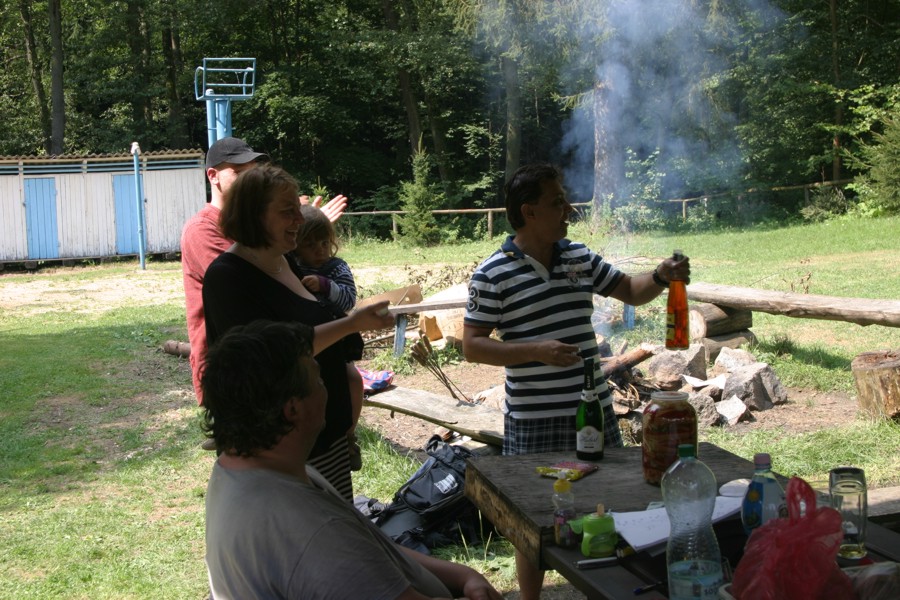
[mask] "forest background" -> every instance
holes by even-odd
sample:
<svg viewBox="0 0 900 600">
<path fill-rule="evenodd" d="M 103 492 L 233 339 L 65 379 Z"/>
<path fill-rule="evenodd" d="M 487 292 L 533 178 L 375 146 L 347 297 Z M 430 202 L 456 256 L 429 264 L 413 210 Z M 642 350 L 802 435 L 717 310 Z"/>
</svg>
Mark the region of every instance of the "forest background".
<svg viewBox="0 0 900 600">
<path fill-rule="evenodd" d="M 555 0 L 127 0 L 20 0 L 0 4 L 0 156 L 124 153 L 137 140 L 143 151 L 207 147 L 206 107 L 195 98 L 195 71 L 206 57 L 254 57 L 257 62 L 256 88 L 252 99 L 233 103 L 234 132 L 293 173 L 309 193 L 344 193 L 351 198 L 351 211 L 482 208 L 499 206 L 502 182 L 521 163 L 544 159 L 563 166 L 572 201 L 589 201 L 634 229 L 655 229 L 674 221 L 692 228 L 823 218 L 847 212 L 876 215 L 900 212 L 900 127 L 896 124 L 900 86 L 900 0 Z M 427 243 L 477 235 L 481 223 L 408 231 Z M 696 198 L 683 221 L 677 198 Z M 799 186 L 835 181 L 806 194 Z M 356 217 L 355 232 L 366 233 L 366 220 Z"/>
</svg>

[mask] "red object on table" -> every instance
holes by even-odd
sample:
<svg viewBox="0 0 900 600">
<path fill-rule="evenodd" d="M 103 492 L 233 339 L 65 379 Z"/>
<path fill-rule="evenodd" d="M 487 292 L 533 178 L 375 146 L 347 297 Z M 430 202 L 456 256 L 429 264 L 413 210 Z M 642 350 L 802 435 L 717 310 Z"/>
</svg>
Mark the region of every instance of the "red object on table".
<svg viewBox="0 0 900 600">
<path fill-rule="evenodd" d="M 836 558 L 843 536 L 841 514 L 829 507 L 816 507 L 816 495 L 808 483 L 798 477 L 792 477 L 787 485 L 786 496 L 789 517 L 772 520 L 753 531 L 741 560 L 735 572 L 731 588 L 733 596 L 739 600 L 783 599 L 802 600 L 821 600 L 837 598 L 855 599 L 851 580 L 836 563 Z M 801 517 L 801 501 L 808 507 Z"/>
</svg>

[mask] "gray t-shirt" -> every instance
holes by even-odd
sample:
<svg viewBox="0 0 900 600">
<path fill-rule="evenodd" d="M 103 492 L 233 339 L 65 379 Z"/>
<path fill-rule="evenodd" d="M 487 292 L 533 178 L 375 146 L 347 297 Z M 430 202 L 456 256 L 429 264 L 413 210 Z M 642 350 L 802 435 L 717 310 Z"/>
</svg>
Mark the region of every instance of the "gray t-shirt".
<svg viewBox="0 0 900 600">
<path fill-rule="evenodd" d="M 344 500 L 325 490 L 331 487 L 313 468 L 307 468 L 314 485 L 308 485 L 291 476 L 263 469 L 239 470 L 225 469 L 216 462 L 209 481 L 206 500 L 206 560 L 212 594 L 215 599 L 278 598 L 313 600 L 357 598 L 393 600 L 409 586 L 429 597 L 452 597 L 448 589 L 431 573 L 399 551 L 395 543 Z"/>
</svg>

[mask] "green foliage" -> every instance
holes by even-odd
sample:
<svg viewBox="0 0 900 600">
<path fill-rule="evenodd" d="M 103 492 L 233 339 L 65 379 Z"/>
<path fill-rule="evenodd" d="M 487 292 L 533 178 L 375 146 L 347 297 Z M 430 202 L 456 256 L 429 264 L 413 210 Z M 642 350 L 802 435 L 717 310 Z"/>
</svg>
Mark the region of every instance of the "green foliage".
<svg viewBox="0 0 900 600">
<path fill-rule="evenodd" d="M 413 158 L 413 180 L 401 183 L 400 196 L 401 207 L 407 214 L 397 217 L 400 225 L 399 239 L 408 245 L 417 246 L 428 246 L 436 244 L 440 240 L 441 234 L 432 211 L 439 207 L 443 199 L 443 194 L 437 191 L 435 186 L 429 182 L 430 159 L 424 150 L 420 150 Z"/>
<path fill-rule="evenodd" d="M 859 195 L 861 203 L 865 204 L 864 209 L 873 214 L 900 214 L 900 151 L 900 110 L 894 116 L 885 121 L 883 133 L 874 133 L 874 142 L 861 145 L 858 151 L 858 162 L 866 170 L 859 180 L 851 186 Z"/>
<path fill-rule="evenodd" d="M 845 214 L 853 208 L 852 204 L 846 196 L 842 189 L 832 186 L 824 186 L 811 189 L 810 195 L 810 203 L 802 208 L 800 212 L 802 217 L 806 220 L 811 221 L 819 221 L 831 218 Z"/>
</svg>

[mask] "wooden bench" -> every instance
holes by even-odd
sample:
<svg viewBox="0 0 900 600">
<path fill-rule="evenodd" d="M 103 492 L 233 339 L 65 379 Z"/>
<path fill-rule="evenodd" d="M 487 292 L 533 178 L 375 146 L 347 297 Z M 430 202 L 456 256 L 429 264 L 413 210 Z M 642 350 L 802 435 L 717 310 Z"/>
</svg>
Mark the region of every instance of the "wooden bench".
<svg viewBox="0 0 900 600">
<path fill-rule="evenodd" d="M 458 401 L 450 397 L 419 390 L 393 386 L 385 390 L 364 399 L 364 405 L 382 408 L 413 416 L 468 436 L 475 440 L 497 447 L 502 447 L 504 426 L 502 411 L 485 405 Z"/>
<path fill-rule="evenodd" d="M 791 293 L 697 282 L 686 286 L 689 300 L 704 302 L 727 307 L 761 312 L 792 317 L 844 321 L 866 326 L 873 324 L 892 327 L 900 327 L 900 301 L 826 296 L 820 295 Z"/>
</svg>

